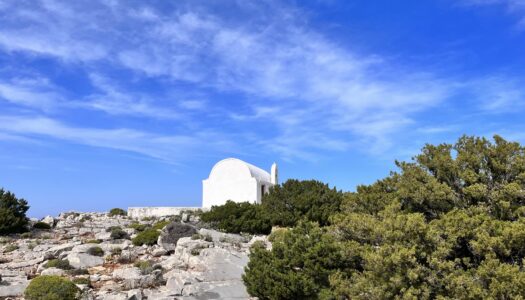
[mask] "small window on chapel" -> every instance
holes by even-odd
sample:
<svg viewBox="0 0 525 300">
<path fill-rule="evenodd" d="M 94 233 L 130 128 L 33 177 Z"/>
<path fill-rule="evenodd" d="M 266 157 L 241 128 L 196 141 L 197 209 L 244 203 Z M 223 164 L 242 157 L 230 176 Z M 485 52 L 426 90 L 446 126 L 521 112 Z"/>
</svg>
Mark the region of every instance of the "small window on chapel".
<svg viewBox="0 0 525 300">
<path fill-rule="evenodd" d="M 261 196 L 264 195 L 265 189 L 265 185 L 261 185 Z"/>
</svg>

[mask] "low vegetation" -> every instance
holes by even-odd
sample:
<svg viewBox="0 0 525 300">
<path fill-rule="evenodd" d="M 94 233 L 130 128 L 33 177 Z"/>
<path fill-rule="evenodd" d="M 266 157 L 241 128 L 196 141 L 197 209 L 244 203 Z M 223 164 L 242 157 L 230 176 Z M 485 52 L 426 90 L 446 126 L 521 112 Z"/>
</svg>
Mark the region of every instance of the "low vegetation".
<svg viewBox="0 0 525 300">
<path fill-rule="evenodd" d="M 160 231 L 156 229 L 147 229 L 137 234 L 132 240 L 133 245 L 137 246 L 148 245 L 153 245 L 157 243 L 158 238 L 160 234 Z"/>
<path fill-rule="evenodd" d="M 87 253 L 91 255 L 96 256 L 102 257 L 104 254 L 104 252 L 102 248 L 97 246 L 93 247 L 92 247 L 87 250 Z"/>
<path fill-rule="evenodd" d="M 33 226 L 34 229 L 49 230 L 51 229 L 51 226 L 49 224 L 42 222 L 36 222 Z"/>
<path fill-rule="evenodd" d="M 69 270 L 72 269 L 72 266 L 70 265 L 68 260 L 56 259 L 51 259 L 43 266 L 46 268 L 57 268 L 65 270 Z"/>
<path fill-rule="evenodd" d="M 110 237 L 110 238 L 114 240 L 123 239 L 129 239 L 129 236 L 127 232 L 125 231 L 120 227 L 116 226 L 117 227 L 111 227 L 110 232 L 111 232 Z"/>
<path fill-rule="evenodd" d="M 137 222 L 135 222 L 128 225 L 128 228 L 130 228 L 134 229 L 139 232 L 143 231 L 148 228 L 148 225 L 139 223 Z"/>
<path fill-rule="evenodd" d="M 91 240 L 86 240 L 85 243 L 88 244 L 98 244 L 102 243 L 102 240 L 98 239 L 89 239 Z"/>
<path fill-rule="evenodd" d="M 151 273 L 155 270 L 162 270 L 162 268 L 160 265 L 156 264 L 155 265 L 152 261 L 146 260 L 141 260 L 143 261 L 138 261 L 134 263 L 134 267 L 136 267 L 140 269 L 141 270 L 141 274 L 146 275 Z"/>
<path fill-rule="evenodd" d="M 111 216 L 126 216 L 127 214 L 127 213 L 124 209 L 118 208 L 113 208 L 109 211 L 108 215 Z"/>
<path fill-rule="evenodd" d="M 5 247 L 3 251 L 5 253 L 13 252 L 14 251 L 20 248 L 18 246 L 14 244 L 12 244 L 5 246 Z"/>
<path fill-rule="evenodd" d="M 35 278 L 30 282 L 29 286 L 25 289 L 24 295 L 26 300 L 72 300 L 79 299 L 80 290 L 78 288 L 74 283 L 67 279 L 63 278 L 59 276 L 51 276 L 43 275 Z"/>
<path fill-rule="evenodd" d="M 82 285 L 86 285 L 90 286 L 91 284 L 90 280 L 88 278 L 84 277 L 78 277 L 76 278 L 75 278 L 71 281 L 75 284 Z"/>
</svg>

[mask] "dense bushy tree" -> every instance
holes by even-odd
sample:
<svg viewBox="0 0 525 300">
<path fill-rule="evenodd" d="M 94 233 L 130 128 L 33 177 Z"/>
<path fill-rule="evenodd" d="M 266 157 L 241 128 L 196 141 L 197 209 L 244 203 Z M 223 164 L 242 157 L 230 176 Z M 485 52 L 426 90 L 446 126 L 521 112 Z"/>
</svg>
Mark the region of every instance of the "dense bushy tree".
<svg viewBox="0 0 525 300">
<path fill-rule="evenodd" d="M 338 296 L 350 299 L 392 299 L 396 298 L 443 299 L 517 299 L 525 295 L 525 275 L 522 270 L 525 256 L 525 219 L 524 214 L 525 194 L 525 150 L 517 143 L 511 143 L 498 136 L 494 136 L 494 143 L 482 138 L 463 136 L 456 144 L 426 145 L 412 163 L 397 163 L 400 171 L 369 186 L 359 186 L 356 193 L 347 195 L 342 205 L 342 212 L 333 218 L 334 228 L 338 235 L 342 247 L 357 249 L 362 270 L 342 270 L 331 276 L 331 287 Z"/>
<path fill-rule="evenodd" d="M 324 229 L 319 227 L 316 223 L 302 222 L 295 228 L 282 230 L 279 234 L 272 238 L 272 250 L 266 250 L 261 244 L 256 244 L 251 248 L 250 260 L 242 277 L 250 294 L 261 299 L 314 299 L 321 295 L 329 295 L 329 277 L 338 267 L 343 265 L 343 260 L 341 254 L 332 236 L 325 233 Z"/>
<path fill-rule="evenodd" d="M 329 224 L 329 217 L 339 211 L 340 204 L 344 194 L 334 188 L 331 189 L 328 185 L 316 180 L 307 180 L 303 181 L 291 179 L 280 185 L 277 185 L 271 188 L 269 193 L 264 195 L 262 199 L 262 205 L 270 220 L 273 225 L 286 227 L 293 226 L 300 220 L 304 219 L 310 221 L 317 222 L 323 226 Z"/>
<path fill-rule="evenodd" d="M 246 202 L 238 203 L 228 200 L 226 204 L 219 206 L 213 206 L 210 211 L 204 212 L 201 216 L 201 220 L 208 223 L 213 227 L 231 233 L 238 233 L 242 232 L 256 234 L 268 234 L 271 230 L 271 225 L 269 220 L 261 205 L 253 204 Z"/>
<path fill-rule="evenodd" d="M 28 224 L 29 220 L 26 216 L 26 213 L 29 208 L 27 201 L 23 199 L 19 199 L 12 193 L 3 189 L 0 189 L 0 234 L 4 234 L 17 233 L 27 231 Z"/>
<path fill-rule="evenodd" d="M 300 249 L 300 251 L 281 250 L 282 243 L 276 243 L 273 251 L 255 249 L 252 253 L 245 278 L 250 293 L 263 299 L 307 298 L 366 299 L 522 299 L 525 294 L 525 186 L 525 149 L 517 143 L 509 142 L 498 136 L 494 136 L 494 142 L 481 138 L 463 136 L 455 144 L 427 145 L 412 162 L 396 162 L 400 170 L 371 185 L 359 186 L 356 192 L 346 194 L 342 202 L 340 212 L 330 217 L 330 225 L 321 236 L 333 239 L 331 252 L 319 252 L 312 265 L 331 257 L 334 251 L 341 257 L 340 264 L 328 266 L 329 282 L 315 290 L 304 277 L 294 274 L 293 269 L 301 274 L 302 266 L 296 266 L 294 262 L 305 259 L 302 253 L 309 253 L 321 243 L 309 243 L 310 234 L 297 235 L 289 234 L 285 249 Z M 250 280 L 249 273 L 257 274 L 257 280 Z"/>
</svg>

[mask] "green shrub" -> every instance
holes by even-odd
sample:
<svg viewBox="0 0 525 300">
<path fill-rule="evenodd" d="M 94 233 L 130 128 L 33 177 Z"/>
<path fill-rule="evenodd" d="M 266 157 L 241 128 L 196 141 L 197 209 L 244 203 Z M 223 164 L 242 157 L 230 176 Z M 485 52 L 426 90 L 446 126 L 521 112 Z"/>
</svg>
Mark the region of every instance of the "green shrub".
<svg viewBox="0 0 525 300">
<path fill-rule="evenodd" d="M 49 224 L 42 222 L 38 222 L 33 225 L 33 227 L 34 229 L 49 230 L 51 229 L 51 226 Z"/>
<path fill-rule="evenodd" d="M 24 295 L 26 300 L 74 300 L 79 298 L 80 291 L 74 283 L 66 279 L 59 276 L 51 276 L 43 275 L 35 278 L 30 282 L 29 286 L 25 289 Z"/>
<path fill-rule="evenodd" d="M 79 221 L 81 222 L 90 221 L 92 220 L 92 216 L 90 215 L 82 215 L 82 216 Z"/>
<path fill-rule="evenodd" d="M 134 263 L 134 266 L 140 269 L 142 274 L 145 275 L 149 274 L 154 270 L 158 269 L 161 270 L 162 268 L 160 265 L 156 264 L 155 265 L 152 261 L 146 260 L 144 261 L 138 261 Z"/>
<path fill-rule="evenodd" d="M 29 223 L 26 213 L 29 208 L 27 201 L 23 199 L 19 199 L 12 193 L 0 188 L 0 235 L 15 233 L 19 233 L 27 231 L 27 227 Z"/>
<path fill-rule="evenodd" d="M 61 269 L 66 270 L 72 269 L 71 265 L 70 265 L 68 260 L 55 259 L 51 259 L 43 266 L 46 268 L 52 268 L 52 267 Z"/>
<path fill-rule="evenodd" d="M 124 210 L 120 208 L 114 208 L 110 210 L 108 214 L 110 216 L 126 216 L 127 214 L 128 213 Z"/>
<path fill-rule="evenodd" d="M 6 253 L 12 252 L 20 248 L 18 246 L 14 244 L 10 244 L 5 247 L 3 252 Z"/>
<path fill-rule="evenodd" d="M 89 279 L 84 277 L 78 277 L 76 278 L 75 278 L 71 281 L 75 284 L 83 285 L 87 285 L 90 286 L 90 282 L 91 283 Z"/>
<path fill-rule="evenodd" d="M 112 227 L 111 230 L 111 236 L 110 234 L 111 239 L 115 240 L 118 239 L 128 239 L 129 237 L 129 236 L 122 228 L 117 226 L 118 227 Z"/>
<path fill-rule="evenodd" d="M 201 251 L 201 250 L 206 248 L 207 247 L 202 245 L 191 249 L 190 252 L 191 255 L 196 256 L 200 255 Z"/>
<path fill-rule="evenodd" d="M 73 276 L 85 275 L 89 275 L 89 271 L 86 269 L 71 269 L 67 271 L 67 273 Z"/>
<path fill-rule="evenodd" d="M 114 255 L 120 255 L 122 253 L 122 249 L 119 247 L 115 247 L 117 248 L 112 248 L 111 250 L 111 254 Z"/>
<path fill-rule="evenodd" d="M 329 224 L 329 218 L 340 211 L 340 205 L 343 198 L 343 193 L 335 188 L 330 188 L 329 185 L 315 180 L 305 180 L 303 181 L 291 179 L 282 184 L 271 187 L 270 192 L 262 196 L 262 204 L 264 211 L 270 220 L 272 226 L 292 227 L 296 225 L 298 221 L 303 220 L 314 222 L 318 222 L 321 226 L 325 226 Z"/>
<path fill-rule="evenodd" d="M 102 243 L 102 240 L 98 239 L 93 239 L 89 240 L 86 240 L 85 243 L 88 244 L 98 244 Z"/>
<path fill-rule="evenodd" d="M 23 239 L 28 239 L 33 237 L 31 236 L 33 236 L 31 232 L 25 232 L 23 233 L 19 236 Z"/>
<path fill-rule="evenodd" d="M 136 237 L 132 240 L 133 245 L 137 246 L 146 245 L 152 245 L 156 244 L 160 233 L 158 230 L 154 229 L 148 229 L 144 231 L 139 233 L 138 233 Z"/>
<path fill-rule="evenodd" d="M 127 227 L 130 228 L 134 229 L 139 232 L 143 231 L 148 228 L 148 225 L 144 224 L 141 224 L 137 222 L 133 222 L 135 223 L 132 223 Z"/>
<path fill-rule="evenodd" d="M 210 224 L 210 226 L 220 230 L 232 233 L 236 233 L 245 232 L 255 234 L 268 234 L 271 230 L 271 224 L 267 214 L 263 211 L 263 207 L 261 205 L 248 203 L 249 202 L 238 203 L 231 201 L 227 201 L 226 204 L 219 206 L 213 206 L 210 211 L 202 213 L 201 218 L 202 221 Z"/>
<path fill-rule="evenodd" d="M 191 237 L 192 240 L 198 240 L 202 238 L 202 235 L 197 233 L 195 235 L 194 233 Z"/>
<path fill-rule="evenodd" d="M 100 257 L 104 255 L 104 253 L 103 249 L 97 246 L 93 247 L 92 247 L 87 250 L 87 253 L 94 256 L 100 256 Z"/>
<path fill-rule="evenodd" d="M 166 226 L 172 222 L 168 220 L 164 220 L 166 221 L 160 221 L 156 223 L 152 226 L 152 229 L 161 230 Z"/>
</svg>

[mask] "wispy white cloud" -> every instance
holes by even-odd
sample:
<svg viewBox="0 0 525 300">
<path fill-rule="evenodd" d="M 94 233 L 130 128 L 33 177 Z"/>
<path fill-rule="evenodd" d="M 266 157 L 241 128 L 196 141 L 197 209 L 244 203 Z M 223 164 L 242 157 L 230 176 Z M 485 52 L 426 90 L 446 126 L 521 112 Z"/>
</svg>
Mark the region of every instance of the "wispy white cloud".
<svg viewBox="0 0 525 300">
<path fill-rule="evenodd" d="M 507 12 L 518 17 L 517 28 L 522 30 L 525 29 L 525 1 L 521 0 L 463 0 L 459 2 L 463 5 L 474 7 L 479 6 L 494 6 L 496 5 L 504 7 Z"/>
<path fill-rule="evenodd" d="M 494 76 L 490 77 L 476 79 L 465 83 L 466 90 L 471 93 L 470 96 L 478 102 L 477 105 L 482 111 L 492 113 L 521 112 L 525 107 L 525 90 L 518 81 L 503 76 Z"/>
<path fill-rule="evenodd" d="M 386 151 L 392 144 L 392 136 L 419 121 L 414 116 L 446 102 L 454 95 L 467 89 L 481 103 L 486 95 L 467 85 L 457 84 L 455 79 L 425 70 L 416 70 L 391 62 L 387 57 L 360 54 L 349 46 L 344 46 L 309 27 L 303 11 L 279 2 L 228 2 L 237 18 L 230 18 L 195 2 L 181 2 L 169 9 L 159 10 L 147 4 L 133 5 L 117 2 L 68 2 L 48 0 L 30 4 L 11 4 L 1 9 L 0 47 L 7 51 L 54 58 L 65 64 L 79 68 L 91 75 L 90 79 L 96 91 L 69 104 L 120 116 L 139 116 L 183 123 L 182 127 L 191 125 L 196 136 L 191 139 L 195 144 L 200 133 L 223 129 L 224 123 L 231 122 L 228 128 L 243 138 L 236 146 L 242 150 L 254 149 L 244 145 L 251 143 L 290 159 L 295 157 L 313 159 L 319 151 L 342 151 L 354 146 L 349 140 L 365 141 L 369 151 Z M 210 97 L 204 100 L 174 93 L 167 99 L 159 99 L 145 91 L 126 91 L 126 85 L 131 86 L 142 80 L 149 80 L 163 86 L 173 86 L 196 94 L 235 95 L 238 100 L 220 102 Z M 505 85 L 492 80 L 488 86 L 493 97 L 485 104 L 500 108 L 508 106 L 510 101 L 521 93 L 519 87 L 510 92 Z M 32 97 L 21 95 L 20 87 L 11 83 L 9 100 L 21 104 Z M 126 70 L 132 78 L 109 78 L 103 72 L 108 69 Z M 475 5 L 500 2 L 515 8 L 517 1 L 478 1 L 471 1 Z M 94 132 L 87 130 L 79 133 L 96 136 Z M 126 145 L 139 141 L 125 138 Z M 61 99 L 51 94 L 48 99 Z M 126 136 L 128 131 L 116 133 Z"/>
<path fill-rule="evenodd" d="M 151 96 L 143 95 L 139 93 L 132 94 L 123 90 L 118 88 L 118 83 L 113 81 L 106 77 L 99 74 L 92 73 L 90 76 L 91 82 L 98 91 L 88 96 L 81 103 L 77 102 L 76 105 L 93 109 L 100 110 L 113 115 L 126 115 L 155 118 L 160 119 L 181 119 L 180 113 L 169 107 L 156 105 Z"/>
<path fill-rule="evenodd" d="M 12 78 L 11 80 L 1 81 L 0 79 L 0 99 L 14 104 L 46 110 L 51 110 L 55 108 L 59 102 L 63 101 L 63 98 L 57 87 L 52 85 L 46 80 L 42 78 Z"/>
<path fill-rule="evenodd" d="M 42 136 L 84 145 L 114 149 L 140 154 L 174 164 L 184 163 L 186 157 L 191 153 L 195 154 L 198 149 L 206 149 L 197 153 L 203 154 L 212 151 L 220 152 L 231 147 L 228 139 L 214 132 L 202 132 L 185 135 L 164 135 L 143 131 L 124 128 L 109 129 L 105 128 L 89 128 L 72 126 L 50 118 L 37 116 L 22 116 L 0 115 L 0 137 L 24 140 L 34 137 Z"/>
</svg>

